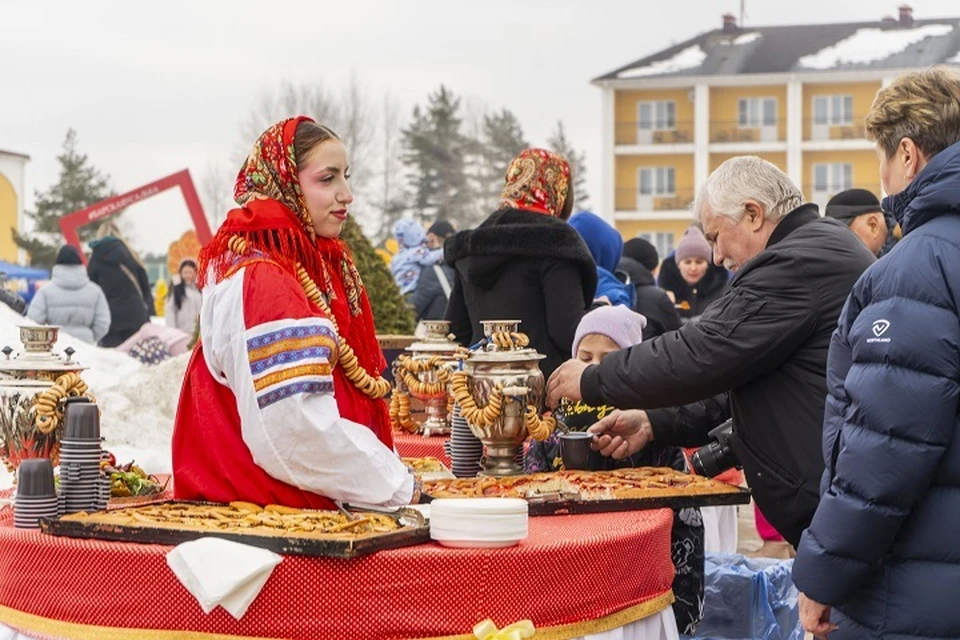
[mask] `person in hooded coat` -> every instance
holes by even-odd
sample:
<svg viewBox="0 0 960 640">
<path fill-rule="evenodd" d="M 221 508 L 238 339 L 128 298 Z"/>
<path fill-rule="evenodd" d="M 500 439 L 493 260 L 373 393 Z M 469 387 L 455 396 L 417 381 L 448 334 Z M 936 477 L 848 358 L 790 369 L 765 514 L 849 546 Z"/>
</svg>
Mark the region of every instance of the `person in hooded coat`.
<svg viewBox="0 0 960 640">
<path fill-rule="evenodd" d="M 512 161 L 507 171 L 501 206 L 476 229 L 455 234 L 445 242 L 445 263 L 455 268 L 456 278 L 446 314 L 458 343 L 471 346 L 484 338 L 481 320 L 521 320 L 519 330 L 529 336 L 533 348 L 546 357 L 539 365 L 546 376 L 571 355 L 570 350 L 577 327 L 595 298 L 597 279 L 596 265 L 581 237 L 567 222 L 572 210 L 573 195 L 569 164 L 562 155 L 536 148 L 523 151 Z"/>
<path fill-rule="evenodd" d="M 92 252 L 87 269 L 90 280 L 101 288 L 106 296 L 110 311 L 111 319 L 109 331 L 100 341 L 100 346 L 111 348 L 117 346 L 134 334 L 149 320 L 154 311 L 154 303 L 151 289 L 145 269 L 123 241 L 113 235 L 106 235 L 101 239 L 91 243 Z"/>
<path fill-rule="evenodd" d="M 601 218 L 590 212 L 579 212 L 570 219 L 570 224 L 584 240 L 597 266 L 598 283 L 596 297 L 608 299 L 611 305 L 622 305 L 632 309 L 635 303 L 636 293 L 633 287 L 620 280 L 615 272 L 622 255 L 623 241 L 618 231 Z"/>
<path fill-rule="evenodd" d="M 58 252 L 51 276 L 51 282 L 40 288 L 32 300 L 27 315 L 32 320 L 40 324 L 60 326 L 65 333 L 86 343 L 95 344 L 106 335 L 111 324 L 111 314 L 105 294 L 99 286 L 90 281 L 78 251 L 70 245 L 64 245 Z"/>
</svg>

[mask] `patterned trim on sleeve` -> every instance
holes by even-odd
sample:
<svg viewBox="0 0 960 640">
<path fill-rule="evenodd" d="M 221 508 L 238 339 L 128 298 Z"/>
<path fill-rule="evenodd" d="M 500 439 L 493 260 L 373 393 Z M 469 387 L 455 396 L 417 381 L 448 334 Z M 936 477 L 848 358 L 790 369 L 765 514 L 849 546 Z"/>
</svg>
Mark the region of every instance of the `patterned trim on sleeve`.
<svg viewBox="0 0 960 640">
<path fill-rule="evenodd" d="M 313 317 L 300 320 L 283 320 L 263 324 L 247 331 L 247 352 L 258 404 L 261 409 L 281 400 L 303 393 L 333 393 L 332 369 L 336 360 L 337 350 L 336 334 L 328 320 Z"/>
</svg>

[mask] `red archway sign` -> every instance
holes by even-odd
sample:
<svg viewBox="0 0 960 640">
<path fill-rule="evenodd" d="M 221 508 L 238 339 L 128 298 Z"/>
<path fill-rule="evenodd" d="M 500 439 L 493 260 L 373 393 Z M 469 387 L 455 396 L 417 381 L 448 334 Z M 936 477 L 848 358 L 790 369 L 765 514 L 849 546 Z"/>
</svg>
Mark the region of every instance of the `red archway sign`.
<svg viewBox="0 0 960 640">
<path fill-rule="evenodd" d="M 62 217 L 60 221 L 60 227 L 66 242 L 77 249 L 86 264 L 86 257 L 81 248 L 79 229 L 114 215 L 131 205 L 149 198 L 174 187 L 179 187 L 182 193 L 201 244 L 205 245 L 212 240 L 213 235 L 203 211 L 197 192 L 188 170 L 184 170 L 160 179 L 123 194 L 112 197 L 85 208 Z"/>
</svg>

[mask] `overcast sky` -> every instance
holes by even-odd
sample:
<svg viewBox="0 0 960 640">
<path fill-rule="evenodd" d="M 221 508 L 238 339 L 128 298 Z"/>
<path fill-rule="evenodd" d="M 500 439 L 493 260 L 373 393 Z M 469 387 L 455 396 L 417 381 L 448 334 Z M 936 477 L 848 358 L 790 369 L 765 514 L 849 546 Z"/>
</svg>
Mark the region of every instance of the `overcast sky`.
<svg viewBox="0 0 960 640">
<path fill-rule="evenodd" d="M 600 91 L 589 84 L 589 79 L 718 25 L 724 12 L 739 14 L 740 0 L 489 0 L 469 3 L 461 0 L 284 0 L 168 0 L 153 3 L 87 0 L 0 0 L 0 148 L 32 156 L 27 169 L 27 205 L 32 206 L 34 189 L 46 189 L 57 177 L 56 157 L 68 126 L 77 129 L 80 147 L 121 192 L 188 167 L 197 183 L 207 167 L 227 162 L 253 140 L 241 140 L 242 125 L 261 94 L 286 80 L 341 85 L 352 75 L 373 95 L 388 91 L 400 102 L 404 115 L 442 82 L 459 94 L 478 98 L 493 108 L 504 106 L 516 112 L 531 143 L 542 145 L 558 119 L 564 120 L 573 143 L 587 152 L 588 189 L 599 194 Z M 746 0 L 747 25 L 787 24 L 872 20 L 897 12 L 898 0 L 808 0 L 801 2 Z M 130 209 L 137 246 L 160 252 L 186 228 L 187 216 L 180 197 L 169 194 Z M 960 16 L 958 0 L 912 0 L 916 19 Z"/>
</svg>

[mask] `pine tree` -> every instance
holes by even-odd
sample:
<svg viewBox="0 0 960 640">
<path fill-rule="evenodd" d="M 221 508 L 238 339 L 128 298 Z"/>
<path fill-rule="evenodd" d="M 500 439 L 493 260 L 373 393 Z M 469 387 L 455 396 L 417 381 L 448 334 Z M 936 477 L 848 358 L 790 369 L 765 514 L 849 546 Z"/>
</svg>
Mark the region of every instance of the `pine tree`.
<svg viewBox="0 0 960 640">
<path fill-rule="evenodd" d="M 381 335 L 413 335 L 415 328 L 414 316 L 410 307 L 401 295 L 389 269 L 358 225 L 351 217 L 342 228 L 341 236 L 350 247 L 355 263 L 363 281 L 373 310 L 376 332 Z"/>
<path fill-rule="evenodd" d="M 27 217 L 33 220 L 35 235 L 23 235 L 14 230 L 13 237 L 18 246 L 29 252 L 31 265 L 46 268 L 52 268 L 61 242 L 49 238 L 60 238 L 59 220 L 64 216 L 89 206 L 114 195 L 109 185 L 109 177 L 91 165 L 86 154 L 82 154 L 77 150 L 76 131 L 69 129 L 64 140 L 62 153 L 57 157 L 60 167 L 59 180 L 44 192 L 36 192 L 35 210 L 26 212 Z"/>
<path fill-rule="evenodd" d="M 442 84 L 439 89 L 429 96 L 426 107 L 415 106 L 409 127 L 403 130 L 404 163 L 412 169 L 408 176 L 408 184 L 411 194 L 411 205 L 415 215 L 421 222 L 428 223 L 440 217 L 458 220 L 462 218 L 462 213 L 475 206 L 473 193 L 466 172 L 466 161 L 472 149 L 471 141 L 461 132 L 460 99 Z"/>
<path fill-rule="evenodd" d="M 562 121 L 558 121 L 556 129 L 547 142 L 549 148 L 567 158 L 571 168 L 574 193 L 574 211 L 585 210 L 589 205 L 589 195 L 586 189 L 586 179 L 585 154 L 574 149 L 571 142 L 567 139 Z"/>
<path fill-rule="evenodd" d="M 480 147 L 481 170 L 479 172 L 481 183 L 478 188 L 482 201 L 482 213 L 484 217 L 496 209 L 502 193 L 505 174 L 511 160 L 529 145 L 525 138 L 519 121 L 512 112 L 504 108 L 498 113 L 483 116 L 483 136 Z"/>
</svg>

